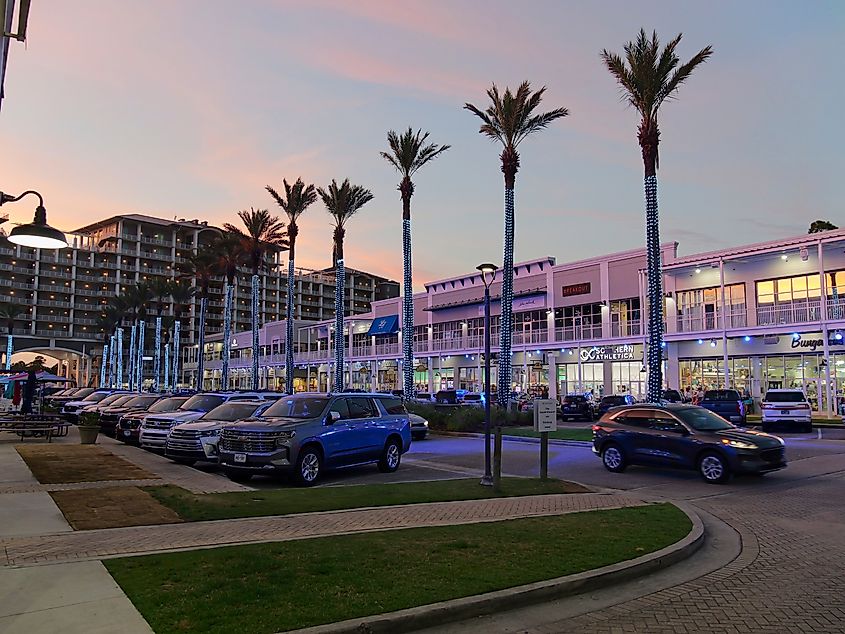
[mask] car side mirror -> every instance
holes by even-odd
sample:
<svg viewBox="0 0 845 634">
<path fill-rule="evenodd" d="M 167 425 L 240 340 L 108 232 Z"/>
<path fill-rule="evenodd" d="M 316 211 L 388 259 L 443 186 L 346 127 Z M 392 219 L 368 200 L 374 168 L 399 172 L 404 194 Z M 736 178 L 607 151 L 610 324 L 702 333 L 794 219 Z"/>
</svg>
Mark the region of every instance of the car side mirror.
<svg viewBox="0 0 845 634">
<path fill-rule="evenodd" d="M 341 416 L 340 412 L 334 411 L 330 411 L 326 418 L 326 424 L 330 425 L 340 420 Z"/>
</svg>

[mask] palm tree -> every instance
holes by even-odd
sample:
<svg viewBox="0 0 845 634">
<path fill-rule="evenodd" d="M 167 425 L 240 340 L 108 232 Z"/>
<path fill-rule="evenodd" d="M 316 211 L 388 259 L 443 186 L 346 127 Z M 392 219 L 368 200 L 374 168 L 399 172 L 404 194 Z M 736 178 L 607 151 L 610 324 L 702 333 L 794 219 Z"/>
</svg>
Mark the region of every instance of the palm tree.
<svg viewBox="0 0 845 634">
<path fill-rule="evenodd" d="M 483 120 L 479 132 L 494 141 L 501 142 L 503 149 L 500 158 L 505 184 L 505 207 L 503 273 L 501 297 L 500 350 L 499 354 L 498 397 L 500 406 L 507 406 L 511 389 L 511 358 L 514 234 L 514 191 L 516 174 L 519 168 L 518 146 L 529 135 L 545 128 L 552 122 L 569 114 L 567 108 L 560 108 L 544 113 L 534 114 L 541 102 L 546 87 L 532 93 L 529 81 L 524 81 L 514 94 L 507 87 L 501 96 L 495 83 L 487 93 L 491 103 L 484 112 L 468 102 L 464 107 Z"/>
<path fill-rule="evenodd" d="M 658 403 L 662 394 L 663 300 L 656 172 L 659 166 L 659 146 L 658 110 L 665 100 L 673 98 L 679 87 L 691 74 L 695 68 L 712 56 L 712 47 L 707 46 L 681 66 L 675 50 L 681 39 L 681 33 L 661 50 L 655 31 L 650 39 L 642 28 L 637 39 L 624 46 L 625 59 L 604 49 L 600 55 L 607 68 L 621 86 L 623 100 L 636 109 L 641 117 L 638 134 L 644 166 L 644 184 L 646 204 L 646 239 L 648 282 L 648 323 L 649 337 L 647 353 L 648 377 L 647 396 L 649 402 Z"/>
<path fill-rule="evenodd" d="M 123 313 L 119 307 L 115 305 L 109 304 L 104 308 L 102 313 L 97 319 L 97 328 L 101 330 L 103 334 L 103 348 L 100 373 L 100 387 L 105 387 L 111 383 L 110 379 L 107 375 L 107 366 L 109 355 L 109 346 L 115 329 L 120 323 L 123 316 Z"/>
<path fill-rule="evenodd" d="M 409 399 L 413 396 L 414 382 L 413 349 L 414 318 L 412 280 L 411 198 L 414 192 L 414 185 L 411 178 L 420 168 L 450 148 L 449 144 L 440 146 L 432 143 L 426 144 L 429 134 L 418 130 L 415 134 L 410 127 L 401 135 L 391 129 L 387 135 L 390 152 L 379 152 L 402 176 L 398 187 L 403 205 L 403 317 L 402 321 L 403 333 L 403 397 Z"/>
<path fill-rule="evenodd" d="M 156 300 L 155 345 L 154 355 L 153 384 L 153 390 L 158 391 L 160 387 L 161 369 L 162 322 L 163 313 L 168 303 L 172 290 L 172 282 L 164 278 L 155 278 L 150 284 L 151 291 Z"/>
<path fill-rule="evenodd" d="M 137 342 L 134 353 L 134 376 L 132 382 L 134 388 L 140 390 L 143 386 L 143 359 L 145 332 L 145 322 L 147 314 L 147 306 L 153 302 L 155 295 L 149 284 L 142 282 L 128 288 L 125 294 L 125 299 L 133 314 L 134 327 L 137 331 Z"/>
<path fill-rule="evenodd" d="M 5 368 L 8 372 L 11 368 L 11 359 L 13 351 L 13 339 L 14 323 L 26 310 L 22 305 L 10 302 L 5 302 L 0 305 L 0 320 L 4 321 L 7 329 L 7 342 Z"/>
<path fill-rule="evenodd" d="M 178 385 L 181 329 L 181 320 L 185 305 L 189 303 L 195 292 L 195 290 L 188 281 L 181 279 L 177 279 L 172 283 L 171 294 L 173 301 L 174 322 L 173 323 L 173 335 L 172 384 L 175 389 Z"/>
<path fill-rule="evenodd" d="M 334 391 L 342 391 L 344 383 L 344 336 L 343 332 L 345 271 L 343 250 L 346 222 L 369 201 L 373 199 L 373 193 L 359 185 L 351 185 L 348 179 L 344 180 L 339 188 L 334 178 L 327 189 L 317 188 L 319 194 L 333 220 L 334 225 L 333 244 L 334 263 L 336 276 L 335 309 L 335 366 Z"/>
<path fill-rule="evenodd" d="M 130 309 L 129 303 L 124 295 L 117 295 L 109 298 L 106 302 L 107 305 L 115 310 L 118 316 L 115 328 L 116 336 L 116 352 L 117 360 L 115 373 L 116 383 L 118 387 L 123 387 L 123 381 L 124 360 L 123 351 L 123 330 L 122 326 L 123 320 L 126 314 Z M 132 370 L 133 352 L 132 347 L 130 344 L 128 373 L 130 384 L 132 380 Z M 134 325 L 133 327 L 133 336 L 134 334 Z"/>
<path fill-rule="evenodd" d="M 217 274 L 223 275 L 225 279 L 224 292 L 224 310 L 222 364 L 221 375 L 221 390 L 228 390 L 229 382 L 229 359 L 231 347 L 231 326 L 234 286 L 237 277 L 238 267 L 242 261 L 241 241 L 236 234 L 226 233 L 211 246 L 212 251 L 216 254 Z"/>
<path fill-rule="evenodd" d="M 243 260 L 252 270 L 251 288 L 252 344 L 252 390 L 259 390 L 258 368 L 259 364 L 259 290 L 260 282 L 259 272 L 266 264 L 266 254 L 275 249 L 283 249 L 287 244 L 286 235 L 284 231 L 284 225 L 277 216 L 272 216 L 267 209 L 256 210 L 251 207 L 249 211 L 243 210 L 237 214 L 246 228 L 246 232 L 233 225 L 226 223 L 223 228 L 238 237 Z"/>
<path fill-rule="evenodd" d="M 285 197 L 280 196 L 272 187 L 267 185 L 266 189 L 285 213 L 288 219 L 287 234 L 289 253 L 287 285 L 288 283 L 286 311 L 286 340 L 285 345 L 286 361 L 286 386 L 285 390 L 287 394 L 293 394 L 294 352 L 293 348 L 294 330 L 293 320 L 294 316 L 295 267 L 295 246 L 298 233 L 298 220 L 308 207 L 316 201 L 317 194 L 313 184 L 305 185 L 300 177 L 293 185 L 289 185 L 287 181 L 283 179 L 283 184 L 285 191 Z"/>
<path fill-rule="evenodd" d="M 212 249 L 200 251 L 196 254 L 191 255 L 181 267 L 181 275 L 183 279 L 193 279 L 196 285 L 192 290 L 200 299 L 200 309 L 197 340 L 198 344 L 197 376 L 195 388 L 198 391 L 202 390 L 204 374 L 205 334 L 207 309 L 210 285 L 217 272 L 217 258 Z"/>
</svg>

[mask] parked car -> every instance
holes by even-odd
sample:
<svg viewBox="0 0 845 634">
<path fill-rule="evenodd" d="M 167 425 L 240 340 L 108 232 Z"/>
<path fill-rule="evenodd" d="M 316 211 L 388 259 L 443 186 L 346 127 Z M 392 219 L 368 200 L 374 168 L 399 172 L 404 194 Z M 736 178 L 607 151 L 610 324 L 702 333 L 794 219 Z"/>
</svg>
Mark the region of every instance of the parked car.
<svg viewBox="0 0 845 634">
<path fill-rule="evenodd" d="M 484 397 L 482 394 L 474 393 L 466 393 L 463 397 L 462 404 L 466 406 L 479 407 L 484 407 Z"/>
<path fill-rule="evenodd" d="M 678 390 L 672 389 L 667 389 L 662 391 L 662 400 L 666 402 L 673 403 L 681 403 L 686 402 L 684 398 Z"/>
<path fill-rule="evenodd" d="M 711 411 L 697 406 L 670 404 L 666 405 L 637 405 L 615 409 L 605 414 L 593 427 L 593 450 L 610 472 L 622 472 L 631 464 L 662 466 L 697 470 L 707 483 L 724 483 L 735 473 L 764 473 L 787 467 L 783 441 L 778 437 L 762 432 L 739 429 Z"/>
<path fill-rule="evenodd" d="M 746 421 L 746 412 L 744 400 L 742 396 L 737 390 L 729 389 L 706 390 L 699 406 L 714 412 L 730 422 L 734 422 L 743 425 Z"/>
<path fill-rule="evenodd" d="M 52 407 L 59 408 L 66 403 L 73 400 L 81 400 L 88 396 L 95 391 L 95 388 L 70 388 L 62 392 L 51 395 L 46 403 Z"/>
<path fill-rule="evenodd" d="M 165 455 L 176 462 L 191 465 L 197 461 L 218 462 L 218 444 L 223 427 L 233 422 L 254 417 L 260 417 L 265 410 L 273 404 L 270 400 L 232 400 L 218 406 L 191 422 L 178 424 L 171 429 L 166 441 Z"/>
<path fill-rule="evenodd" d="M 779 428 L 789 431 L 795 429 L 805 432 L 812 432 L 812 426 L 811 407 L 803 391 L 795 389 L 771 389 L 766 392 L 761 404 L 762 418 L 762 430 L 766 432 Z"/>
<path fill-rule="evenodd" d="M 175 411 L 191 397 L 186 396 L 173 396 L 163 398 L 151 406 L 146 411 L 129 413 L 121 416 L 116 432 L 116 438 L 128 444 L 139 444 L 140 428 L 144 418 L 151 414 L 160 414 Z"/>
<path fill-rule="evenodd" d="M 457 390 L 451 389 L 441 390 L 436 393 L 434 397 L 435 402 L 439 404 L 452 404 L 454 405 L 459 404 L 459 396 Z"/>
<path fill-rule="evenodd" d="M 413 440 L 423 440 L 427 437 L 429 426 L 429 421 L 420 415 L 413 413 L 409 413 L 408 416 L 411 429 L 411 435 Z"/>
<path fill-rule="evenodd" d="M 427 404 L 432 402 L 433 400 L 432 394 L 427 392 L 417 392 L 413 400 L 422 403 Z"/>
<path fill-rule="evenodd" d="M 309 486 L 316 483 L 325 469 L 375 462 L 383 473 L 398 470 L 402 454 L 409 449 L 411 442 L 411 429 L 407 412 L 401 400 L 390 395 L 374 394 L 357 395 L 300 393 L 280 400 L 267 409 L 260 419 L 243 421 L 224 427 L 219 446 L 219 464 L 233 481 L 244 481 L 256 474 L 270 474 L 278 472 L 291 472 L 300 485 Z"/>
<path fill-rule="evenodd" d="M 583 395 L 574 394 L 565 396 L 562 400 L 561 405 L 561 417 L 565 420 L 572 420 L 576 419 L 589 420 L 593 420 L 594 416 L 592 401 Z"/>
<path fill-rule="evenodd" d="M 216 407 L 231 400 L 249 400 L 253 399 L 266 400 L 275 400 L 276 392 L 273 399 L 264 399 L 260 392 L 211 392 L 197 394 L 186 401 L 176 410 L 168 413 L 156 414 L 151 414 L 145 417 L 141 425 L 139 437 L 139 443 L 142 448 L 163 451 L 171 428 L 178 424 L 192 421 L 199 418 Z"/>
<path fill-rule="evenodd" d="M 157 394 L 140 394 L 136 395 L 130 395 L 125 399 L 120 399 L 105 407 L 100 409 L 99 421 L 100 425 L 100 432 L 112 437 L 115 437 L 118 424 L 121 417 L 131 412 L 143 412 L 148 410 L 148 408 L 161 399 L 167 397 Z"/>
<path fill-rule="evenodd" d="M 600 416 L 604 414 L 609 410 L 614 407 L 629 405 L 635 404 L 636 400 L 633 396 L 629 394 L 623 395 L 610 395 L 602 397 L 597 407 L 596 415 Z"/>
<path fill-rule="evenodd" d="M 78 414 L 79 410 L 97 404 L 114 395 L 116 401 L 123 392 L 117 392 L 114 390 L 108 390 L 104 389 L 90 392 L 89 394 L 80 400 L 71 400 L 63 404 L 60 412 L 67 421 L 71 423 L 77 423 L 79 419 Z"/>
</svg>

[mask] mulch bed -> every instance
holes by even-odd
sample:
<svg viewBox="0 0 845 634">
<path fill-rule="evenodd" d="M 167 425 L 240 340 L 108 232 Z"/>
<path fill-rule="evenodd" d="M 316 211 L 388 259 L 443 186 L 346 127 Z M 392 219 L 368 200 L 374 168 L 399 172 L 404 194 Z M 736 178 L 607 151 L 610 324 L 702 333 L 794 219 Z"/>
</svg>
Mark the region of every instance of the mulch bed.
<svg viewBox="0 0 845 634">
<path fill-rule="evenodd" d="M 183 521 L 175 512 L 159 503 L 148 493 L 136 487 L 107 487 L 49 492 L 51 496 L 58 506 L 71 526 L 76 530 L 81 530 L 176 523 Z"/>
<path fill-rule="evenodd" d="M 157 479 L 157 476 L 96 445 L 17 445 L 16 449 L 39 482 L 43 484 L 52 484 L 120 480 Z"/>
</svg>

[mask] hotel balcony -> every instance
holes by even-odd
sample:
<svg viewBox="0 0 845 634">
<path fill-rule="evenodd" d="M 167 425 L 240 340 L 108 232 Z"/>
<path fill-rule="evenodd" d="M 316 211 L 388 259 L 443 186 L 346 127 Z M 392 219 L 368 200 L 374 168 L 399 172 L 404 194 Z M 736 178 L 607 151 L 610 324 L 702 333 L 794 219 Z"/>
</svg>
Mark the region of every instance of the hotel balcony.
<svg viewBox="0 0 845 634">
<path fill-rule="evenodd" d="M 762 305 L 757 307 L 757 322 L 759 326 L 768 326 L 816 322 L 821 320 L 821 300 L 808 300 L 777 305 L 779 304 Z"/>
</svg>

